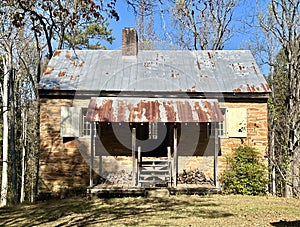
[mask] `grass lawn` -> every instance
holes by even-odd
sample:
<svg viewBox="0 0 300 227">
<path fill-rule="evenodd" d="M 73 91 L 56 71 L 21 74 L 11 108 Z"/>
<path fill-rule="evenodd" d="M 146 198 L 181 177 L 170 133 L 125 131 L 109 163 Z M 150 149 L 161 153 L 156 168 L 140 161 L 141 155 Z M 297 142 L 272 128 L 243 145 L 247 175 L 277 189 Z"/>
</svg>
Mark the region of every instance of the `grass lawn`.
<svg viewBox="0 0 300 227">
<path fill-rule="evenodd" d="M 0 209 L 0 226 L 207 226 L 300 226 L 300 199 L 289 199 L 264 196 L 245 196 L 223 195 L 195 196 L 179 195 L 161 198 L 145 198 L 141 197 L 129 198 L 94 199 L 90 200 L 86 198 L 73 198 L 60 200 L 41 202 L 34 204 L 13 206 Z"/>
</svg>

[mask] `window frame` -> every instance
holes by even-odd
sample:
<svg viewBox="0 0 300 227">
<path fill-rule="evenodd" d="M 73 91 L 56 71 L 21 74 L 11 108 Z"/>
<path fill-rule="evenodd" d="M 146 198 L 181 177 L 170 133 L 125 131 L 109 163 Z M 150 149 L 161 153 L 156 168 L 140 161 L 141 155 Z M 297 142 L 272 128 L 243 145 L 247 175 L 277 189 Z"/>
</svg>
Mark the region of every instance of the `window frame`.
<svg viewBox="0 0 300 227">
<path fill-rule="evenodd" d="M 222 113 L 223 121 L 220 121 L 218 126 L 219 134 L 219 138 L 229 138 L 228 133 L 227 117 L 228 109 L 227 107 L 220 107 L 220 109 Z"/>
<path fill-rule="evenodd" d="M 88 121 L 86 121 L 86 116 L 88 108 L 81 107 L 80 120 L 80 129 L 79 127 L 80 133 L 80 137 L 85 138 L 90 138 L 91 136 L 91 123 Z M 97 132 L 97 124 L 94 124 L 94 135 L 96 138 Z M 87 132 L 89 133 L 86 133 Z"/>
<path fill-rule="evenodd" d="M 155 140 L 159 139 L 158 138 L 158 122 L 149 122 L 149 130 L 148 139 Z"/>
</svg>

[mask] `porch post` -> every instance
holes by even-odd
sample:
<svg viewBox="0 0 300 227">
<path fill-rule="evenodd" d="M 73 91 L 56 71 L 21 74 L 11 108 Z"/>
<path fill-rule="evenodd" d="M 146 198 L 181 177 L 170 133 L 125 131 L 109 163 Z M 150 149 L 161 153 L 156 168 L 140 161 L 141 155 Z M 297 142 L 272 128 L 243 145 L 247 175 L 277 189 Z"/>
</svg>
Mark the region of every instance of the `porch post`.
<svg viewBox="0 0 300 227">
<path fill-rule="evenodd" d="M 99 170 L 99 175 L 102 176 L 102 158 L 101 151 L 99 151 L 99 165 L 98 172 Z M 100 141 L 101 137 L 100 138 L 101 134 L 100 135 L 101 131 L 101 123 L 98 123 L 97 127 L 96 125 L 97 129 L 97 135 L 96 135 L 98 140 Z M 96 151 L 97 144 L 95 145 L 95 149 Z"/>
<path fill-rule="evenodd" d="M 90 167 L 90 187 L 93 187 L 93 176 L 94 160 L 94 147 L 95 149 L 94 144 L 95 140 L 94 133 L 94 123 L 92 120 L 91 125 L 91 152 Z"/>
<path fill-rule="evenodd" d="M 177 183 L 178 167 L 178 158 L 177 143 L 177 126 L 175 122 L 174 129 L 174 143 L 173 145 L 174 153 L 173 157 L 174 155 L 174 186 L 175 188 L 177 187 Z"/>
<path fill-rule="evenodd" d="M 219 137 L 218 122 L 215 122 L 214 125 L 214 132 L 215 130 L 214 137 L 215 142 L 214 151 L 214 183 L 217 189 L 218 188 L 219 188 L 218 171 L 218 161 L 219 145 Z"/>
<path fill-rule="evenodd" d="M 167 147 L 168 163 L 169 179 L 168 187 L 171 187 L 172 183 L 172 171 L 171 156 L 171 147 L 169 146 Z"/>
<path fill-rule="evenodd" d="M 136 184 L 139 186 L 141 186 L 140 181 L 140 174 L 142 162 L 141 147 L 142 146 L 138 146 L 138 157 L 137 164 L 138 162 L 137 169 L 137 177 Z"/>
<path fill-rule="evenodd" d="M 136 159 L 135 155 L 136 149 L 136 128 L 132 128 L 132 182 L 135 187 L 136 183 Z"/>
</svg>

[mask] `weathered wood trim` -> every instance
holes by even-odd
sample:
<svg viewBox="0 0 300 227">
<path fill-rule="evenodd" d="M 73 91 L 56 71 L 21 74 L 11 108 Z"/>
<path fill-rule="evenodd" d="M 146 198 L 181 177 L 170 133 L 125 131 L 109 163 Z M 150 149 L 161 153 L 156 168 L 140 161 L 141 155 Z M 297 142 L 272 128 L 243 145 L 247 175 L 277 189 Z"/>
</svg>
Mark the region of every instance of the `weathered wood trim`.
<svg viewBox="0 0 300 227">
<path fill-rule="evenodd" d="M 247 108 L 236 107 L 234 108 L 226 108 L 227 113 L 226 114 L 226 124 L 227 128 L 226 131 L 226 136 L 230 138 L 234 137 L 237 138 L 247 138 Z"/>
</svg>

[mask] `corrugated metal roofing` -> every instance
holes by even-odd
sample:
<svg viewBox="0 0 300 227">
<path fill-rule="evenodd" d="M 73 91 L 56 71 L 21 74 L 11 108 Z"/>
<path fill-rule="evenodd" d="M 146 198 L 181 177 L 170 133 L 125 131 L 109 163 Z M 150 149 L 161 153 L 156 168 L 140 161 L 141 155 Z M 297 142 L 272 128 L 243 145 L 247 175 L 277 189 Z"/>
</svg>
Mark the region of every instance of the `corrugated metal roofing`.
<svg viewBox="0 0 300 227">
<path fill-rule="evenodd" d="M 125 98 L 117 97 L 113 98 L 101 97 L 96 97 L 91 99 L 88 107 L 87 116 L 87 121 L 110 122 L 187 122 L 218 122 L 223 120 L 222 114 L 218 104 L 218 101 L 213 99 L 179 99 L 147 98 Z"/>
<path fill-rule="evenodd" d="M 244 50 L 197 51 L 154 50 L 140 51 L 136 57 L 122 57 L 121 50 L 77 50 L 75 51 L 65 50 L 55 52 L 46 69 L 39 84 L 40 89 L 83 90 L 127 91 L 158 91 L 169 92 L 173 91 L 192 92 L 269 92 L 270 90 L 266 81 L 255 61 L 250 51 Z"/>
</svg>

